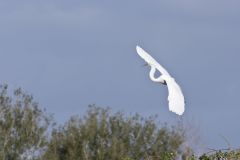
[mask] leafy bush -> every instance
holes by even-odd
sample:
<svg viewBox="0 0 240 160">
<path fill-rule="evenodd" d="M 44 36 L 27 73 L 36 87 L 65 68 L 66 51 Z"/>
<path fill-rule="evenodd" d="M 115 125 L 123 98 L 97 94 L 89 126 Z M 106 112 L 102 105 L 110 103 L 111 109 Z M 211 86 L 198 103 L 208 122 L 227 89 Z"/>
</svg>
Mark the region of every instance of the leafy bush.
<svg viewBox="0 0 240 160">
<path fill-rule="evenodd" d="M 240 150 L 233 150 L 227 151 L 223 151 L 219 150 L 221 151 L 215 151 L 215 153 L 209 154 L 203 154 L 200 158 L 199 156 L 199 160 L 240 160 Z"/>
<path fill-rule="evenodd" d="M 52 138 L 47 151 L 43 159 L 56 160 L 73 160 L 105 160 L 109 159 L 120 160 L 134 160 L 147 159 L 151 160 L 166 159 L 174 159 L 180 150 L 180 146 L 184 141 L 184 135 L 182 130 L 175 127 L 171 128 L 166 125 L 161 128 L 157 125 L 152 117 L 145 119 L 138 115 L 130 117 L 125 117 L 123 113 L 119 112 L 115 114 L 111 115 L 109 109 L 104 109 L 91 105 L 85 117 L 83 118 L 73 117 L 63 126 L 57 129 L 52 132 Z"/>
<path fill-rule="evenodd" d="M 12 98 L 8 96 L 8 85 L 4 85 L 0 87 L 0 159 L 3 160 L 33 159 L 47 146 L 46 132 L 49 126 L 51 121 L 51 117 L 47 114 L 41 110 L 39 108 L 37 103 L 33 101 L 33 97 L 25 93 L 20 89 L 15 90 Z"/>
<path fill-rule="evenodd" d="M 98 107 L 91 105 L 88 110 L 85 116 L 82 117 L 74 116 L 62 126 L 51 130 L 51 137 L 47 139 L 47 131 L 53 123 L 51 116 L 39 108 L 38 104 L 33 101 L 33 97 L 19 89 L 15 90 L 12 98 L 8 94 L 8 86 L 3 84 L 0 88 L 0 160 L 25 160 L 29 159 L 34 160 L 111 160 L 173 160 L 180 156 L 182 160 L 240 160 L 240 150 L 216 151 L 204 154 L 199 157 L 194 156 L 191 148 L 183 147 L 185 140 L 185 130 L 180 127 L 170 127 L 166 125 L 160 126 L 156 123 L 155 117 L 144 118 L 137 114 L 133 116 L 125 116 L 121 111 L 111 115 L 111 110 Z"/>
</svg>

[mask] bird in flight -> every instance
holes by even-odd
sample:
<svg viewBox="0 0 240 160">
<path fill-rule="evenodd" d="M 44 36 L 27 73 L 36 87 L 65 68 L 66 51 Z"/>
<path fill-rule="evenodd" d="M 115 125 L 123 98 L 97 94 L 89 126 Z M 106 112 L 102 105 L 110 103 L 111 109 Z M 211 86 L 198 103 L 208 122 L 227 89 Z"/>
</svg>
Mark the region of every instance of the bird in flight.
<svg viewBox="0 0 240 160">
<path fill-rule="evenodd" d="M 169 110 L 179 115 L 181 115 L 184 113 L 185 107 L 185 102 L 183 94 L 180 87 L 175 81 L 173 77 L 159 64 L 155 59 L 140 47 L 138 46 L 136 46 L 136 50 L 138 54 L 151 68 L 149 73 L 150 79 L 154 82 L 160 83 L 166 85 L 167 85 L 169 94 L 168 96 L 169 106 Z M 158 70 L 161 74 L 159 77 L 155 77 L 155 72 Z"/>
</svg>

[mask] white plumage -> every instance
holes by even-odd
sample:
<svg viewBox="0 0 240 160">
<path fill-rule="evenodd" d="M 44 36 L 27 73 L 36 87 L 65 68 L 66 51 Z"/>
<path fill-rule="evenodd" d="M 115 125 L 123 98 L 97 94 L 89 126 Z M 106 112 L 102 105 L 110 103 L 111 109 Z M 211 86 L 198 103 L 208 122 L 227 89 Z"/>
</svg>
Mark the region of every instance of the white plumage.
<svg viewBox="0 0 240 160">
<path fill-rule="evenodd" d="M 146 61 L 146 62 L 151 68 L 149 75 L 152 81 L 164 84 L 166 84 L 168 87 L 169 96 L 168 94 L 169 107 L 169 110 L 179 115 L 181 115 L 184 113 L 185 107 L 184 108 L 185 104 L 184 97 L 180 87 L 171 76 L 156 60 L 140 47 L 136 45 L 136 49 L 139 56 Z M 157 78 L 155 78 L 154 75 L 156 71 L 157 70 L 162 74 Z"/>
</svg>

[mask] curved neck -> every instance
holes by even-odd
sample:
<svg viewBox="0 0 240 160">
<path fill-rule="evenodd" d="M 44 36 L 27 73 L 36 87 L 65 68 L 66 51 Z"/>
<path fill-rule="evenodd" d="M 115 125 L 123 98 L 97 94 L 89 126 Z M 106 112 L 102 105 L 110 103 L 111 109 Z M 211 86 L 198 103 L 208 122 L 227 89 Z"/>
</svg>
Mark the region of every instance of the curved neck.
<svg viewBox="0 0 240 160">
<path fill-rule="evenodd" d="M 156 68 L 151 66 L 151 69 L 149 75 L 151 80 L 155 82 L 160 82 L 157 80 L 161 77 L 160 76 L 157 78 L 155 78 L 155 76 Z"/>
<path fill-rule="evenodd" d="M 157 82 L 164 83 L 164 81 L 161 76 L 161 74 L 159 77 L 155 78 L 154 75 L 155 77 L 156 68 L 152 66 L 151 65 L 151 69 L 149 75 L 149 76 L 152 81 Z"/>
</svg>

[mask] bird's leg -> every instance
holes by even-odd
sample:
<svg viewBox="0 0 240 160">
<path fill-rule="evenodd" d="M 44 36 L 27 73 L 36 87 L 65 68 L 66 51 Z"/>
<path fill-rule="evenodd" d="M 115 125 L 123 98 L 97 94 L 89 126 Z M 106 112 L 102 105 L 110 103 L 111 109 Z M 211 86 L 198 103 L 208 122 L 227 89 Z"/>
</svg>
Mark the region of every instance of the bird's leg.
<svg viewBox="0 0 240 160">
<path fill-rule="evenodd" d="M 164 80 L 165 81 L 161 84 L 166 85 L 167 85 L 166 81 Z"/>
<path fill-rule="evenodd" d="M 144 67 L 149 66 L 149 65 L 150 64 L 146 63 L 142 66 Z"/>
<path fill-rule="evenodd" d="M 162 78 L 162 74 L 158 79 L 160 80 L 158 81 L 164 85 L 167 85 L 166 81 Z"/>
</svg>

